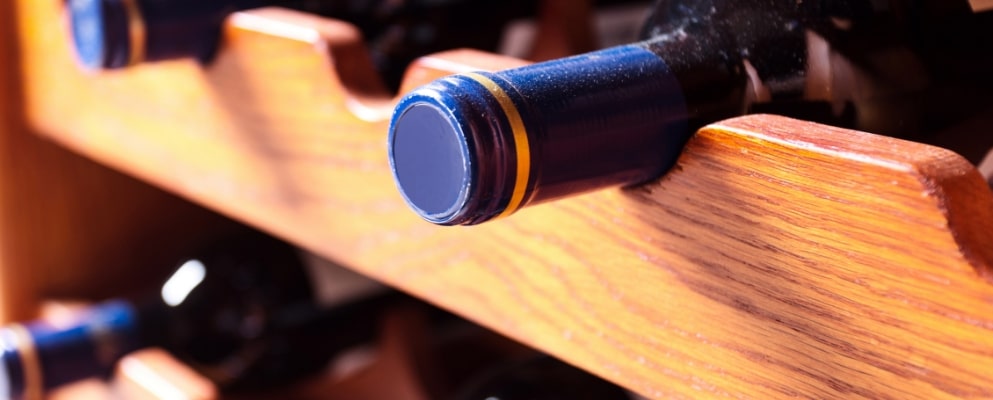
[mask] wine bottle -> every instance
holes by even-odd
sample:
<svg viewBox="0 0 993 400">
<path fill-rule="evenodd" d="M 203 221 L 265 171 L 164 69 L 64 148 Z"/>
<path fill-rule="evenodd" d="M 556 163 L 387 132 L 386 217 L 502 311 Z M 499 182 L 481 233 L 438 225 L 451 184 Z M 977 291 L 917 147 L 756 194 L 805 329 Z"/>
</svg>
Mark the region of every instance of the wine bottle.
<svg viewBox="0 0 993 400">
<path fill-rule="evenodd" d="M 387 86 L 394 91 L 399 88 L 408 65 L 417 58 L 434 53 L 459 48 L 468 48 L 496 52 L 500 47 L 505 28 L 512 20 L 538 14 L 537 0 L 507 0 L 499 1 L 477 0 L 409 0 L 397 1 L 377 0 L 382 4 L 378 13 L 380 17 L 360 26 L 365 35 L 372 60 Z"/>
<path fill-rule="evenodd" d="M 407 64 L 417 57 L 433 52 L 460 47 L 494 50 L 498 47 L 503 25 L 511 19 L 534 13 L 535 6 L 529 0 L 515 0 L 502 3 L 470 0 L 121 0 L 67 0 L 66 10 L 69 17 L 73 42 L 79 60 L 84 67 L 96 70 L 125 68 L 139 63 L 191 57 L 206 63 L 214 56 L 219 44 L 221 27 L 225 18 L 233 12 L 267 6 L 279 6 L 347 21 L 358 28 L 368 42 L 373 63 L 383 73 L 388 85 L 396 87 Z M 466 16 L 483 14 L 488 18 L 474 19 Z"/>
<path fill-rule="evenodd" d="M 547 355 L 542 354 L 536 356 L 499 365 L 471 380 L 458 390 L 453 400 L 627 400 L 631 399 L 627 391 L 619 386 L 592 374 Z"/>
<path fill-rule="evenodd" d="M 396 105 L 388 132 L 388 157 L 397 187 L 410 208 L 427 221 L 443 225 L 471 225 L 511 214 L 526 206 L 606 187 L 635 185 L 660 177 L 673 166 L 688 138 L 703 125 L 747 113 L 773 113 L 903 138 L 922 138 L 993 105 L 993 12 L 975 12 L 965 0 L 876 1 L 868 0 L 660 0 L 655 3 L 638 42 L 502 71 L 466 73 L 442 78 L 407 93 Z"/>
<path fill-rule="evenodd" d="M 290 244 L 259 232 L 218 242 L 180 262 L 156 295 L 141 299 L 112 299 L 83 310 L 73 321 L 56 325 L 43 321 L 7 325 L 0 332 L 0 398 L 36 398 L 47 390 L 85 378 L 109 376 L 120 358 L 136 349 L 158 347 L 169 352 L 215 383 L 224 392 L 252 391 L 276 387 L 307 376 L 325 367 L 335 354 L 375 338 L 378 310 L 401 299 L 399 293 L 388 291 L 359 296 L 328 309 L 314 298 L 314 290 L 297 250 Z"/>
</svg>

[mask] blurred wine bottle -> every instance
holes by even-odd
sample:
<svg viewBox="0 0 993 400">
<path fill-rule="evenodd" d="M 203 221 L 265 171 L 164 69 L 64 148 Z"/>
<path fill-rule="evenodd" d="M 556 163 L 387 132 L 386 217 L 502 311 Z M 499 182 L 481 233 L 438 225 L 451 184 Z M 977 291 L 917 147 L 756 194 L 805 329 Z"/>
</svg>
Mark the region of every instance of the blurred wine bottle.
<svg viewBox="0 0 993 400">
<path fill-rule="evenodd" d="M 505 29 L 512 20 L 537 14 L 539 0 L 406 0 L 398 1 L 378 0 L 381 17 L 361 26 L 367 37 L 372 58 L 388 86 L 395 90 L 399 87 L 407 66 L 418 57 L 446 50 L 466 48 L 495 52 L 500 48 Z"/>
<path fill-rule="evenodd" d="M 114 299 L 84 309 L 70 321 L 57 324 L 40 320 L 22 324 L 12 324 L 0 329 L 0 398 L 35 399 L 49 390 L 71 382 L 92 377 L 108 377 L 121 357 L 140 348 L 155 347 L 164 349 L 228 392 L 252 391 L 278 387 L 308 376 L 324 368 L 334 355 L 375 338 L 379 311 L 404 296 L 392 291 L 378 291 L 353 298 L 329 308 L 315 298 L 315 290 L 297 249 L 285 242 L 261 233 L 250 233 L 218 241 L 200 252 L 178 262 L 173 273 L 161 286 L 159 292 L 137 300 Z"/>
<path fill-rule="evenodd" d="M 388 138 L 389 159 L 398 189 L 412 209 L 425 220 L 442 225 L 472 225 L 512 214 L 522 207 L 606 187 L 638 184 L 660 177 L 673 166 L 686 141 L 703 125 L 747 113 L 773 113 L 849 128 L 921 141 L 945 128 L 991 108 L 993 98 L 993 12 L 974 10 L 966 0 L 873 1 L 869 0 L 657 0 L 637 42 L 498 72 L 465 73 L 442 78 L 408 93 L 395 107 Z"/>
<path fill-rule="evenodd" d="M 84 67 L 91 69 L 119 69 L 146 62 L 192 57 L 207 63 L 217 51 L 224 19 L 233 12 L 268 6 L 279 6 L 346 21 L 356 26 L 367 40 L 373 61 L 389 86 L 396 88 L 407 65 L 417 57 L 437 51 L 463 47 L 494 51 L 498 47 L 503 27 L 509 20 L 533 13 L 536 7 L 533 0 L 513 0 L 502 2 L 478 0 L 155 0 L 67 0 L 66 11 L 69 15 L 72 37 L 78 59 Z"/>
<path fill-rule="evenodd" d="M 494 367 L 469 381 L 458 391 L 452 400 L 631 400 L 628 392 L 619 386 L 548 355 L 538 355 L 533 357 L 509 362 Z"/>
</svg>

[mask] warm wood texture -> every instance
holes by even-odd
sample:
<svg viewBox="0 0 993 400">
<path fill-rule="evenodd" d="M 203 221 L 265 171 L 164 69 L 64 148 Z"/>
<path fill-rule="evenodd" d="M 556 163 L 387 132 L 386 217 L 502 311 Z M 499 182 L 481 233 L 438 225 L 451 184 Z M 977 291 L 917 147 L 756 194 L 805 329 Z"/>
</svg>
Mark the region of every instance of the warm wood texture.
<svg viewBox="0 0 993 400">
<path fill-rule="evenodd" d="M 702 130 L 690 143 L 676 170 L 660 181 L 632 189 L 604 191 L 527 209 L 508 219 L 473 227 L 437 227 L 417 219 L 403 204 L 392 183 L 385 156 L 385 121 L 392 99 L 369 74 L 359 37 L 347 24 L 273 9 L 238 14 L 229 22 L 224 48 L 216 62 L 205 69 L 187 60 L 151 65 L 120 73 L 88 76 L 74 67 L 63 32 L 50 22 L 58 13 L 56 0 L 18 0 L 27 117 L 32 129 L 86 155 L 213 208 L 286 237 L 322 255 L 450 309 L 653 398 L 848 398 L 903 399 L 993 398 L 993 287 L 990 283 L 992 199 L 984 180 L 969 163 L 949 150 L 771 116 L 755 116 L 727 121 Z M 523 62 L 474 52 L 454 52 L 426 58 L 408 74 L 407 87 L 451 71 L 501 68 Z"/>
</svg>

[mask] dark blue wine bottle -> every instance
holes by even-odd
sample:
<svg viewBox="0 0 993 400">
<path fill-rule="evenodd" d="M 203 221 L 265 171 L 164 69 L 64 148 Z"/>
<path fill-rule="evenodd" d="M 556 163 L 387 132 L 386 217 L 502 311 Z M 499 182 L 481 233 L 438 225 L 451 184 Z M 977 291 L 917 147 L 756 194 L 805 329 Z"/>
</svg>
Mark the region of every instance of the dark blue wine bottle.
<svg viewBox="0 0 993 400">
<path fill-rule="evenodd" d="M 686 141 L 703 125 L 747 113 L 773 113 L 911 139 L 947 126 L 993 105 L 993 80 L 988 72 L 993 66 L 993 13 L 975 13 L 966 1 L 776 0 L 658 0 L 644 26 L 641 42 L 502 71 L 458 74 L 437 80 L 406 94 L 396 106 L 388 133 L 388 156 L 397 187 L 409 206 L 423 219 L 441 225 L 472 225 L 509 215 L 526 206 L 606 187 L 635 185 L 661 177 L 674 165 Z"/>
<path fill-rule="evenodd" d="M 266 0 L 67 0 L 66 5 L 75 50 L 82 65 L 91 69 L 118 69 L 144 62 L 190 57 L 207 61 L 217 48 L 221 25 L 225 17 L 235 11 L 260 7 L 266 4 Z"/>
<path fill-rule="evenodd" d="M 112 299 L 84 310 L 71 322 L 57 325 L 42 321 L 8 325 L 0 330 L 0 398 L 33 399 L 53 388 L 89 377 L 108 377 L 121 357 L 140 348 L 159 347 L 169 352 L 215 383 L 225 393 L 269 389 L 293 382 L 325 368 L 334 355 L 375 338 L 379 310 L 399 300 L 400 294 L 389 291 L 368 295 L 328 308 L 316 302 L 308 274 L 296 249 L 289 244 L 267 235 L 250 234 L 215 243 L 199 253 L 180 261 L 169 279 L 161 285 L 159 292 L 142 299 Z"/>
<path fill-rule="evenodd" d="M 501 39 L 504 25 L 512 19 L 534 14 L 537 7 L 529 0 L 513 0 L 502 2 L 470 0 L 134 0 L 67 0 L 66 8 L 77 58 L 84 67 L 94 70 L 121 69 L 141 63 L 183 58 L 193 58 L 205 63 L 212 59 L 218 48 L 223 20 L 233 12 L 267 6 L 278 6 L 342 20 L 353 24 L 364 36 L 373 63 L 382 75 L 387 86 L 397 88 L 407 65 L 416 58 L 431 53 L 454 48 L 473 48 L 496 51 Z M 469 18 L 478 15 L 487 15 L 482 19 Z"/>
<path fill-rule="evenodd" d="M 12 324 L 0 330 L 0 381 L 0 399 L 41 399 L 43 393 L 49 389 L 92 376 L 107 375 L 111 367 L 122 355 L 139 348 L 135 316 L 132 305 L 124 301 L 111 301 L 89 309 L 69 326 L 56 326 L 41 321 L 24 324 Z"/>
</svg>

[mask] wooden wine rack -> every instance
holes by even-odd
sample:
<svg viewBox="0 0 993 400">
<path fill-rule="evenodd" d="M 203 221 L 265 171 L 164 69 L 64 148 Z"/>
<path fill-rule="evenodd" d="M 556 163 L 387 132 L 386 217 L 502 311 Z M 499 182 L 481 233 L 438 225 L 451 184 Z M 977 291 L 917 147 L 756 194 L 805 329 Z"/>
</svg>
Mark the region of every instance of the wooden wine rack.
<svg viewBox="0 0 993 400">
<path fill-rule="evenodd" d="M 407 209 L 394 186 L 386 159 L 386 119 L 397 96 L 385 90 L 372 72 L 360 34 L 347 23 L 275 8 L 238 13 L 228 20 L 219 57 L 205 67 L 187 59 L 151 64 L 121 72 L 87 73 L 75 64 L 57 0 L 17 0 L 0 4 L 0 194 L 0 293 L 5 320 L 34 316 L 39 302 L 51 294 L 108 295 L 131 280 L 142 281 L 141 261 L 151 252 L 169 253 L 235 221 L 257 226 L 373 278 L 409 292 L 651 398 L 843 398 L 912 399 L 993 398 L 993 198 L 984 179 L 963 156 L 938 147 L 768 115 L 742 117 L 708 126 L 692 139 L 674 171 L 658 181 L 628 189 L 612 189 L 528 208 L 509 218 L 473 227 L 438 227 L 420 220 Z M 527 62 L 471 49 L 428 55 L 409 68 L 401 92 L 451 72 L 507 68 Z"/>
</svg>

